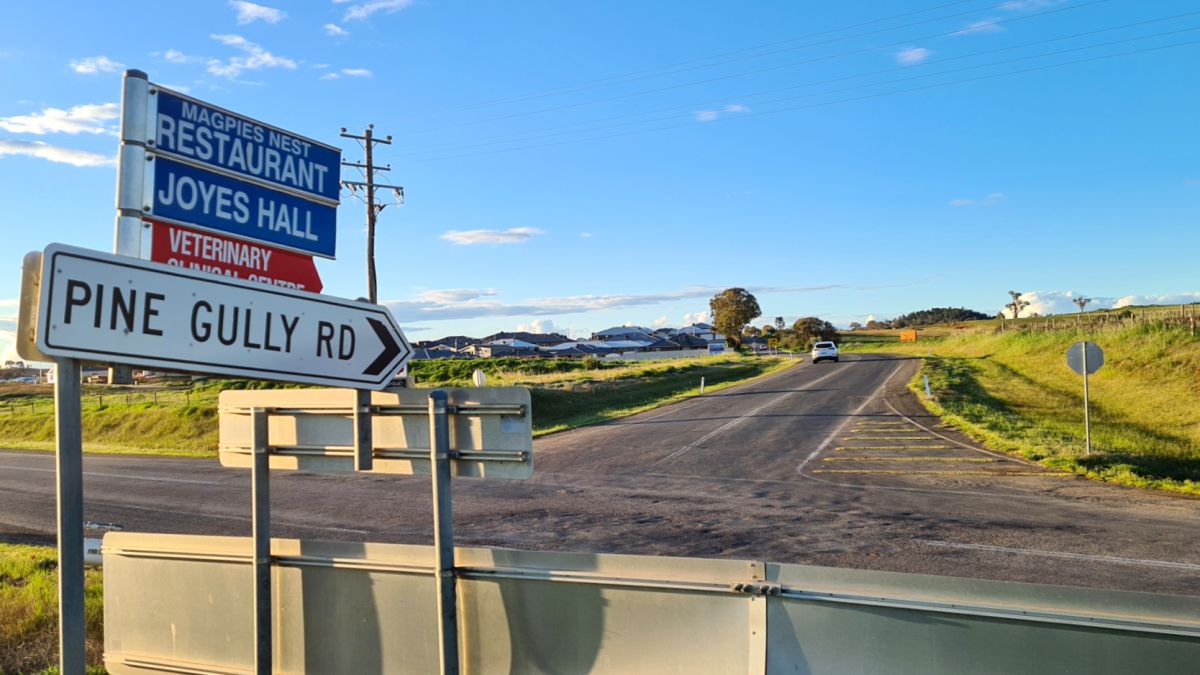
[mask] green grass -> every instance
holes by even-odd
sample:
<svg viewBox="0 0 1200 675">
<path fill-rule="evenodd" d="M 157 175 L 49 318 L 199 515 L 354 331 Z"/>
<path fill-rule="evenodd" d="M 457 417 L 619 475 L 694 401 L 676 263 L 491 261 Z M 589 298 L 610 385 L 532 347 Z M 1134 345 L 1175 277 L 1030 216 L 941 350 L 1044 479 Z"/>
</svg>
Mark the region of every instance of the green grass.
<svg viewBox="0 0 1200 675">
<path fill-rule="evenodd" d="M 419 362 L 411 368 L 420 388 L 470 386 L 470 376 L 476 368 L 486 371 L 489 386 L 529 386 L 533 402 L 535 435 L 542 435 L 639 412 L 696 394 L 701 376 L 706 378 L 706 390 L 718 389 L 763 375 L 798 362 L 792 359 L 733 356 L 639 362 L 590 362 L 578 359 L 480 359 Z M 146 392 L 133 393 L 96 388 L 88 391 L 83 404 L 84 447 L 86 452 L 210 457 L 216 455 L 218 442 L 218 394 L 225 389 L 289 388 L 295 386 L 245 380 L 215 380 L 190 389 L 185 397 L 177 389 L 161 395 L 159 406 L 146 399 Z M 17 412 L 0 414 L 0 447 L 29 450 L 48 450 L 54 447 L 54 421 L 49 390 L 21 384 L 19 389 L 0 386 L 0 408 L 8 401 L 18 401 Z M 32 402 L 37 412 L 25 411 Z M 137 398 L 126 404 L 126 395 Z"/>
<path fill-rule="evenodd" d="M 994 332 L 990 330 L 971 331 L 914 344 L 884 343 L 859 348 L 924 356 L 924 367 L 910 385 L 932 412 L 991 447 L 1027 457 L 1045 465 L 1120 484 L 1200 495 L 1200 364 L 1200 341 L 1184 330 L 1151 322 L 1092 333 L 1079 330 Z M 1082 379 L 1065 365 L 1065 351 L 1073 342 L 1090 338 L 1106 351 L 1106 365 L 1090 378 L 1093 454 L 1084 455 Z M 925 400 L 920 375 L 929 375 L 934 401 Z"/>
<path fill-rule="evenodd" d="M 7 544 L 0 544 L 0 672 L 6 675 L 57 671 L 58 646 L 57 623 L 57 563 L 55 551 L 48 547 Z M 102 673 L 103 615 L 102 575 L 98 568 L 89 568 L 85 574 L 85 606 L 89 673 Z"/>
</svg>

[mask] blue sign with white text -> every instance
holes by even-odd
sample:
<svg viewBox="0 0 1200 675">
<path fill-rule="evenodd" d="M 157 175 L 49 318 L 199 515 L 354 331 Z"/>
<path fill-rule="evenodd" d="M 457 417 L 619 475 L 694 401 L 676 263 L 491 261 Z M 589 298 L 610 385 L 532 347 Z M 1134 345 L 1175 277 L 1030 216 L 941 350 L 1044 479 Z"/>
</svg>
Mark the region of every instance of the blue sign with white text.
<svg viewBox="0 0 1200 675">
<path fill-rule="evenodd" d="M 323 257 L 334 258 L 336 242 L 336 207 L 317 203 L 289 194 L 186 165 L 159 155 L 153 160 L 153 198 L 148 217 L 175 221 L 230 234 L 237 237 L 285 247 Z"/>
<path fill-rule="evenodd" d="M 157 95 L 157 113 L 153 143 L 154 150 L 205 164 L 214 170 L 245 176 L 292 189 L 308 195 L 333 200 L 339 198 L 340 150 L 226 111 L 159 89 Z"/>
</svg>

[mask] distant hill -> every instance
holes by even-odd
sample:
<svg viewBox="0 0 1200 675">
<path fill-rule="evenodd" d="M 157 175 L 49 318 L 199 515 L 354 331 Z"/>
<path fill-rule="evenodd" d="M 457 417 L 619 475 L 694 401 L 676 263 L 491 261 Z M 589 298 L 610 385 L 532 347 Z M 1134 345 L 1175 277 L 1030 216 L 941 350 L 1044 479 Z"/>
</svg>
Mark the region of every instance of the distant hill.
<svg viewBox="0 0 1200 675">
<path fill-rule="evenodd" d="M 899 316 L 889 322 L 891 328 L 899 328 L 916 327 L 947 323 L 988 319 L 993 316 L 965 308 L 932 308 L 913 312 Z"/>
</svg>

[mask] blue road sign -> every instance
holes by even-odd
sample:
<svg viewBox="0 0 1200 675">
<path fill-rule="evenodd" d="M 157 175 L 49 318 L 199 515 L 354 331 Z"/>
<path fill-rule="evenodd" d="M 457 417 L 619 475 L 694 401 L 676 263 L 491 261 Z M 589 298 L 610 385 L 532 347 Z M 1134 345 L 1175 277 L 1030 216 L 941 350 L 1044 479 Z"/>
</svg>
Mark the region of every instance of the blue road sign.
<svg viewBox="0 0 1200 675">
<path fill-rule="evenodd" d="M 336 203 L 339 197 L 340 149 L 318 142 L 190 98 L 159 88 L 153 97 L 152 150 L 200 163 L 214 171 L 245 177 Z"/>
<path fill-rule="evenodd" d="M 192 225 L 323 257 L 334 258 L 336 242 L 336 206 L 322 204 L 221 174 L 203 170 L 157 155 L 152 163 L 152 196 L 147 213 L 149 217 L 185 225 Z"/>
</svg>

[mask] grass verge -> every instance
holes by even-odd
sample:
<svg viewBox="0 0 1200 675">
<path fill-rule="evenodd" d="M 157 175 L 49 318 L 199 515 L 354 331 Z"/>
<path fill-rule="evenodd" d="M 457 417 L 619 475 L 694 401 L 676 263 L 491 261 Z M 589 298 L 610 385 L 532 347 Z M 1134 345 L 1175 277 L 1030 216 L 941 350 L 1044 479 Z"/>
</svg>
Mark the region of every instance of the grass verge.
<svg viewBox="0 0 1200 675">
<path fill-rule="evenodd" d="M 1200 369 L 1200 342 L 1185 330 L 1147 324 L 1092 334 L 1074 330 L 1038 332 L 1012 331 L 1001 334 L 983 330 L 915 344 L 877 345 L 871 349 L 925 356 L 923 368 L 910 384 L 928 410 L 955 427 L 995 449 L 1017 454 L 1048 466 L 1123 485 L 1200 495 L 1200 384 L 1195 375 Z M 1074 342 L 1085 339 L 1094 341 L 1106 350 L 1106 366 L 1090 378 L 1093 453 L 1084 455 L 1082 379 L 1065 366 L 1065 350 Z M 929 375 L 934 400 L 925 399 L 920 375 Z"/>
<path fill-rule="evenodd" d="M 798 362 L 795 358 L 732 356 L 635 362 L 533 359 L 487 359 L 420 362 L 412 368 L 420 387 L 469 387 L 472 372 L 478 367 L 487 373 L 489 385 L 530 387 L 533 403 L 535 437 L 640 412 L 697 394 L 702 376 L 709 392 L 766 375 Z M 217 396 L 222 389 L 268 388 L 291 386 L 249 381 L 214 381 L 190 390 L 186 399 L 173 393 L 178 403 L 157 405 L 150 401 L 124 403 L 124 395 L 86 398 L 83 410 L 84 448 L 89 453 L 141 454 L 182 457 L 214 457 L 218 446 Z M 51 450 L 54 445 L 54 421 L 51 402 L 44 394 L 35 399 L 22 390 L 18 413 L 0 414 L 0 447 L 25 450 Z M 25 413 L 24 405 L 42 411 Z"/>
<path fill-rule="evenodd" d="M 57 672 L 58 645 L 57 576 L 57 563 L 55 550 L 49 547 L 9 544 L 0 544 L 0 673 L 15 674 Z M 102 575 L 98 568 L 89 568 L 85 574 L 85 604 L 89 674 L 104 673 L 102 665 L 103 634 L 102 629 L 103 610 Z"/>
</svg>

